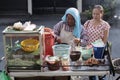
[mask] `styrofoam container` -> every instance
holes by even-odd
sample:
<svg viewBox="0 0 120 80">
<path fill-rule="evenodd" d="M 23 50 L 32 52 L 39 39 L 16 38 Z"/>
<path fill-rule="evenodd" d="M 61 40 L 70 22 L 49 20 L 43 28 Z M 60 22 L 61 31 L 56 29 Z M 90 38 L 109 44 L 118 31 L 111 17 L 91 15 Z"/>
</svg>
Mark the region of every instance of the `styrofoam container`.
<svg viewBox="0 0 120 80">
<path fill-rule="evenodd" d="M 69 45 L 63 44 L 60 44 L 52 46 L 53 50 L 53 51 L 54 56 L 63 57 L 61 56 L 65 55 L 69 56 L 71 50 L 71 46 Z"/>
</svg>

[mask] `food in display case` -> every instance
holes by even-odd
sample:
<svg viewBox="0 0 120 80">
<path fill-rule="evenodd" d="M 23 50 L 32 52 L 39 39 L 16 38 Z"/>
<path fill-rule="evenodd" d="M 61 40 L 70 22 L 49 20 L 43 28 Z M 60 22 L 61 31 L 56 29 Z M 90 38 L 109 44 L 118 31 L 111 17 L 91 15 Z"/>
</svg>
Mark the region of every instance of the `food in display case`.
<svg viewBox="0 0 120 80">
<path fill-rule="evenodd" d="M 30 66 L 34 65 L 34 61 L 30 60 L 32 61 L 28 60 L 24 60 L 19 58 L 14 59 L 8 60 L 8 65 L 11 66 L 9 65 L 20 66 Z"/>
<path fill-rule="evenodd" d="M 25 67 L 30 69 L 30 66 L 32 70 L 34 66 L 35 68 L 35 64 L 37 67 L 39 64 L 39 68 L 40 70 L 41 60 L 40 62 L 40 57 L 39 50 L 38 50 L 34 52 L 29 53 L 31 52 L 27 52 L 20 48 L 20 49 L 15 50 L 17 51 L 11 51 L 11 54 L 10 52 L 8 53 L 7 54 L 7 58 L 8 62 L 7 60 L 7 66 L 11 69 L 12 68 L 13 70 L 12 66 L 13 67 L 15 68 L 16 66 L 16 69 L 20 68 L 18 69 L 22 68 L 20 69 L 25 69 Z"/>
</svg>

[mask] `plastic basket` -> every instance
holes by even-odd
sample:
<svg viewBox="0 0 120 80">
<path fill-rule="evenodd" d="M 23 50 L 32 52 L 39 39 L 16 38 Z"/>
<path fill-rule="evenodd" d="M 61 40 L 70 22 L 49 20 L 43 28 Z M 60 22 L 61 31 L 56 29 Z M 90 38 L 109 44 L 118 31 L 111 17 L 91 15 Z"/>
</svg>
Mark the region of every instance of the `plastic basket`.
<svg viewBox="0 0 120 80">
<path fill-rule="evenodd" d="M 52 46 L 53 50 L 54 57 L 55 56 L 62 57 L 64 55 L 68 55 L 69 56 L 71 50 L 71 46 L 69 45 L 61 44 L 56 45 Z"/>
<path fill-rule="evenodd" d="M 35 39 L 26 39 L 22 41 L 21 44 L 22 49 L 27 52 L 32 52 L 37 50 L 39 46 L 39 41 Z"/>
<path fill-rule="evenodd" d="M 114 59 L 113 62 L 113 66 L 115 67 L 116 71 L 116 73 L 120 74 L 120 58 L 116 58 L 118 59 Z"/>
</svg>

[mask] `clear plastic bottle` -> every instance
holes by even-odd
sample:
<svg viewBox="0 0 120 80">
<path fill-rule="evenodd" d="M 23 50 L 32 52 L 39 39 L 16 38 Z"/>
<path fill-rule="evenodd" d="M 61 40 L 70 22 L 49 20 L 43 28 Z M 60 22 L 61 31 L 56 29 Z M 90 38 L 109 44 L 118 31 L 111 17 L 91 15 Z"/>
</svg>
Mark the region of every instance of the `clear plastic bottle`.
<svg viewBox="0 0 120 80">
<path fill-rule="evenodd" d="M 69 66 L 70 62 L 69 61 L 69 57 L 67 56 L 63 56 L 61 59 L 62 67 L 63 72 L 64 71 L 68 71 L 70 67 Z"/>
<path fill-rule="evenodd" d="M 81 39 L 81 44 L 79 44 L 83 47 L 86 47 L 87 45 L 86 41 L 83 39 Z"/>
</svg>

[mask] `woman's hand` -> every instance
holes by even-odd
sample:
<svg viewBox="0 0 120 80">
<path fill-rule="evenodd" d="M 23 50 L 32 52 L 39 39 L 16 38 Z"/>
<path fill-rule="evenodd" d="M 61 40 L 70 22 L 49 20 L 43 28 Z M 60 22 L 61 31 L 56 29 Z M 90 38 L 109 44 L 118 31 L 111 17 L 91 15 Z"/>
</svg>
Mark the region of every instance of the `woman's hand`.
<svg viewBox="0 0 120 80">
<path fill-rule="evenodd" d="M 55 36 L 55 42 L 58 44 L 62 43 L 61 42 L 61 40 L 59 36 Z"/>
<path fill-rule="evenodd" d="M 80 43 L 80 39 L 79 38 L 75 38 L 74 41 L 74 43 L 79 44 Z"/>
<path fill-rule="evenodd" d="M 56 41 L 59 45 L 61 43 L 61 39 L 57 39 Z"/>
</svg>

